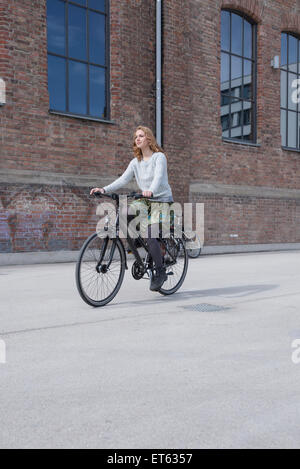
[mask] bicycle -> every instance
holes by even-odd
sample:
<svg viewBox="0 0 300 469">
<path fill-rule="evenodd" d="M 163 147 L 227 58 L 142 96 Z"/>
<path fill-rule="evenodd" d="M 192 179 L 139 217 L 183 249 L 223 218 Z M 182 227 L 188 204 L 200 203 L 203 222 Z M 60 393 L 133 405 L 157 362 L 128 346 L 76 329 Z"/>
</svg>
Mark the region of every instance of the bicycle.
<svg viewBox="0 0 300 469">
<path fill-rule="evenodd" d="M 96 197 L 110 197 L 116 204 L 115 234 L 112 238 L 109 234 L 100 238 L 97 233 L 92 234 L 85 242 L 81 248 L 76 266 L 76 285 L 81 298 L 88 304 L 94 307 L 101 307 L 112 301 L 120 289 L 124 278 L 125 272 L 128 268 L 126 251 L 122 240 L 119 236 L 120 221 L 119 206 L 119 200 L 120 194 L 104 194 L 96 193 Z M 163 238 L 160 231 L 158 240 L 160 244 L 163 258 L 163 265 L 166 269 L 167 279 L 158 291 L 161 294 L 166 296 L 175 293 L 183 284 L 188 268 L 188 256 L 184 241 L 180 238 L 175 238 L 171 226 L 169 238 Z M 146 241 L 139 235 L 135 240 L 128 232 L 126 239 L 130 250 L 135 258 L 131 270 L 132 275 L 135 280 L 147 279 L 151 281 L 154 269 L 153 262 Z M 141 194 L 131 193 L 126 197 L 137 199 L 144 198 Z M 105 230 L 109 233 L 109 221 L 107 217 Z M 139 248 L 143 248 L 144 255 L 139 252 Z"/>
</svg>

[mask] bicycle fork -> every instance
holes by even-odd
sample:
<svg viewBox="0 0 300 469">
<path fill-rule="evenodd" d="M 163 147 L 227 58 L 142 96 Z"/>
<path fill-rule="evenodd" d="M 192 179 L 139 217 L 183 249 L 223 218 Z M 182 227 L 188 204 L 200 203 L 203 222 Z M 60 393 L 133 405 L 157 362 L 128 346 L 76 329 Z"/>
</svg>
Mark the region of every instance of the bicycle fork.
<svg viewBox="0 0 300 469">
<path fill-rule="evenodd" d="M 116 244 L 116 240 L 113 240 L 112 244 L 108 261 L 108 263 L 102 265 L 103 260 L 105 256 L 108 244 L 110 238 L 106 237 L 101 248 L 100 257 L 96 267 L 97 272 L 100 273 L 106 273 L 110 266 L 115 252 Z"/>
</svg>

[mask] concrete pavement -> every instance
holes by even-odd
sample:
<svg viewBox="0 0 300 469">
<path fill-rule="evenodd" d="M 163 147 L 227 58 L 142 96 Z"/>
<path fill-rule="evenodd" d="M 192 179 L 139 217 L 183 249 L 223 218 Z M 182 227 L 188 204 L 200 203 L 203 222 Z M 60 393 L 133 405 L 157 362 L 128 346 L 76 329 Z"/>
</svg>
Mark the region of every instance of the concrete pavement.
<svg viewBox="0 0 300 469">
<path fill-rule="evenodd" d="M 300 446 L 300 406 L 299 402 L 300 364 L 292 363 L 293 339 L 300 339 L 300 251 L 204 256 L 190 262 L 187 278 L 181 290 L 170 298 L 150 292 L 148 282 L 134 280 L 128 270 L 121 291 L 109 306 L 95 310 L 82 302 L 76 290 L 74 278 L 74 264 L 12 266 L 0 268 L 1 319 L 0 338 L 6 345 L 6 364 L 0 364 L 0 448 L 296 448 Z"/>
</svg>

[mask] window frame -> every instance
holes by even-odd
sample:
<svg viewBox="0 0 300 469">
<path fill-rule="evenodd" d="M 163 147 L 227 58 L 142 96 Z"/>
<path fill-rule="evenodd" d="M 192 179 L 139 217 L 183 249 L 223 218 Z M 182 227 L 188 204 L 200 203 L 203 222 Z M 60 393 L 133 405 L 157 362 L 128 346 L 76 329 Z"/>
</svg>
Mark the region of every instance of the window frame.
<svg viewBox="0 0 300 469">
<path fill-rule="evenodd" d="M 110 0 L 105 0 L 105 11 L 89 7 L 88 0 L 85 6 L 73 0 L 62 0 L 65 4 L 65 22 L 64 26 L 65 36 L 65 55 L 60 54 L 53 52 L 49 52 L 47 39 L 47 71 L 48 69 L 48 59 L 49 55 L 53 57 L 64 59 L 66 68 L 66 110 L 62 110 L 52 109 L 50 106 L 50 94 L 48 89 L 49 99 L 49 113 L 86 120 L 108 123 L 115 123 L 111 121 L 111 105 L 110 82 Z M 87 57 L 87 60 L 82 60 L 74 58 L 69 55 L 68 26 L 68 5 L 79 7 L 86 11 L 91 11 L 105 16 L 105 65 L 96 64 L 90 61 L 90 57 Z M 71 61 L 87 65 L 88 70 L 86 91 L 87 107 L 87 111 L 89 111 L 89 90 L 90 86 L 89 75 L 89 67 L 94 66 L 105 70 L 105 107 L 106 113 L 104 117 L 96 116 L 89 114 L 83 114 L 71 112 L 69 110 L 69 72 L 68 61 Z M 86 36 L 89 37 L 89 30 L 88 23 L 87 21 Z M 87 40 L 87 50 L 89 50 L 89 40 Z M 48 17 L 47 12 L 46 13 L 46 22 Z"/>
<path fill-rule="evenodd" d="M 247 145 L 257 145 L 257 23 L 250 17 L 242 11 L 230 8 L 221 8 L 221 16 L 223 11 L 230 13 L 230 42 L 229 51 L 222 49 L 222 15 L 220 20 L 221 28 L 220 34 L 221 38 L 220 42 L 221 46 L 220 50 L 221 54 L 226 53 L 230 58 L 233 56 L 242 59 L 242 78 L 244 78 L 244 60 L 250 60 L 253 68 L 252 72 L 253 80 L 252 86 L 253 96 L 250 100 L 243 97 L 239 98 L 242 103 L 241 113 L 245 111 L 244 106 L 244 102 L 251 102 L 253 107 L 252 113 L 253 117 L 252 128 L 253 139 L 244 139 L 243 130 L 245 126 L 244 121 L 241 127 L 242 131 L 242 138 L 230 137 L 232 136 L 224 137 L 223 133 L 222 125 L 221 124 L 222 138 L 223 141 L 235 143 L 241 143 Z M 252 55 L 251 59 L 243 55 L 240 55 L 232 52 L 232 14 L 240 16 L 244 20 L 251 24 L 252 30 Z M 229 110 L 229 121 L 232 122 L 232 115 L 231 111 L 232 99 L 232 95 L 230 95 Z M 242 33 L 242 54 L 244 51 L 244 22 L 243 20 Z M 229 71 L 229 80 L 230 90 L 232 81 L 231 76 L 231 62 L 230 60 Z M 221 79 L 220 81 L 220 88 L 221 102 L 223 97 L 228 95 L 222 95 L 221 84 Z M 222 63 L 220 59 L 220 78 L 221 76 L 222 68 Z M 229 134 L 232 127 L 231 125 L 229 128 Z"/>
<path fill-rule="evenodd" d="M 295 79 L 300 79 L 300 65 L 299 61 L 300 57 L 300 36 L 293 32 L 284 29 L 281 33 L 281 44 L 280 67 L 280 128 L 281 144 L 283 149 L 289 151 L 300 152 L 300 105 L 299 101 L 296 105 L 296 110 L 289 109 L 289 75 L 295 76 Z M 289 36 L 294 37 L 297 41 L 297 71 L 296 73 L 289 71 Z M 296 113 L 296 147 L 292 147 L 288 146 L 289 142 L 289 128 L 288 124 L 289 120 L 289 112 Z M 282 39 L 284 33 L 287 37 L 287 44 L 286 49 L 287 59 L 286 70 L 282 66 L 281 60 L 282 54 Z M 281 91 L 281 72 L 284 72 L 286 75 L 286 90 L 283 91 L 286 93 L 286 107 L 281 105 L 282 100 Z M 281 127 L 281 111 L 285 111 L 286 115 L 285 124 L 285 146 L 282 142 Z"/>
</svg>

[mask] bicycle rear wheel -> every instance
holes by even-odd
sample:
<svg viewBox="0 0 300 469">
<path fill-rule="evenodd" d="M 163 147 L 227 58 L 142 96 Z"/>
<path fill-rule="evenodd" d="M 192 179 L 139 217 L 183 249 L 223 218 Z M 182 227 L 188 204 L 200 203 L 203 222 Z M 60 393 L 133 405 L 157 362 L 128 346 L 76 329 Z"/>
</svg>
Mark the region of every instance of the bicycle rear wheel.
<svg viewBox="0 0 300 469">
<path fill-rule="evenodd" d="M 182 239 L 176 238 L 170 238 L 164 240 L 167 246 L 169 252 L 176 258 L 176 262 L 174 263 L 169 253 L 167 252 L 164 258 L 164 263 L 166 270 L 167 275 L 167 279 L 159 291 L 163 295 L 170 295 L 176 292 L 182 285 L 186 276 L 187 271 L 188 267 L 188 256 L 186 248 L 184 243 Z"/>
<path fill-rule="evenodd" d="M 119 239 L 101 238 L 95 233 L 88 238 L 82 247 L 79 256 L 76 267 L 76 282 L 77 288 L 82 299 L 88 304 L 94 307 L 98 307 L 103 306 L 110 302 L 117 294 L 123 281 L 125 270 L 125 254 Z M 99 263 L 102 256 L 102 261 L 99 265 Z"/>
</svg>

